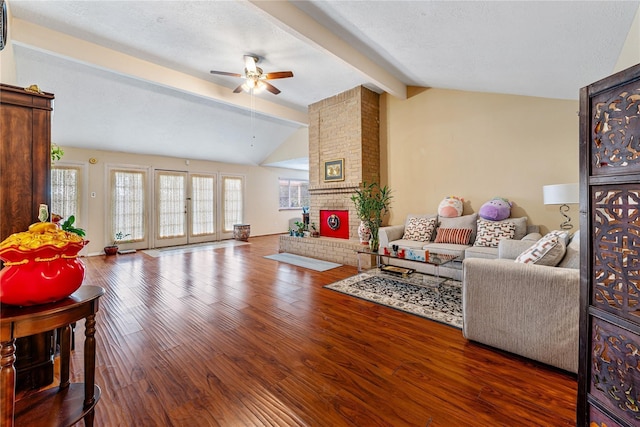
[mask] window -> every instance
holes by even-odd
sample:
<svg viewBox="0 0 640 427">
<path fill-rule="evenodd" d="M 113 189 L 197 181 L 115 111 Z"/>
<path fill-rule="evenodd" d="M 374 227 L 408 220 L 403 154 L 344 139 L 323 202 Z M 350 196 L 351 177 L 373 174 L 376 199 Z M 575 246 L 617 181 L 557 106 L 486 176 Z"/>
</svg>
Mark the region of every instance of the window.
<svg viewBox="0 0 640 427">
<path fill-rule="evenodd" d="M 307 180 L 279 178 L 279 206 L 281 209 L 300 208 L 304 206 L 309 206 L 309 181 Z"/>
<path fill-rule="evenodd" d="M 66 220 L 72 215 L 76 217 L 75 226 L 81 224 L 81 214 L 80 210 L 81 202 L 80 198 L 81 190 L 80 182 L 81 172 L 80 167 L 70 166 L 54 166 L 51 170 L 51 206 L 50 213 L 59 215 Z"/>
<path fill-rule="evenodd" d="M 146 237 L 145 220 L 146 174 L 144 171 L 122 170 L 114 170 L 111 170 L 111 227 L 110 238 L 112 239 L 115 234 L 121 232 L 125 235 L 127 240 L 136 241 L 143 241 Z"/>
<path fill-rule="evenodd" d="M 223 213 L 223 232 L 227 233 L 233 231 L 233 225 L 236 224 L 243 223 L 243 212 L 244 208 L 243 204 L 244 194 L 244 178 L 236 176 L 223 176 L 222 181 L 223 205 L 222 209 Z"/>
</svg>

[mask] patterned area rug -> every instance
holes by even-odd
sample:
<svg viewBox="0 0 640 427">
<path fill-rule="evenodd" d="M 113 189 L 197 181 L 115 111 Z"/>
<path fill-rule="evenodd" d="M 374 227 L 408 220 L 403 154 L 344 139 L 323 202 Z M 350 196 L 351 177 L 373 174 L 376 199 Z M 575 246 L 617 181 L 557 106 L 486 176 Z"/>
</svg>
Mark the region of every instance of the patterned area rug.
<svg viewBox="0 0 640 427">
<path fill-rule="evenodd" d="M 369 272 L 359 274 L 324 287 L 340 292 L 436 321 L 461 329 L 462 323 L 461 283 L 453 280 L 444 281 L 431 276 L 415 274 L 406 279 L 373 270 Z"/>
</svg>

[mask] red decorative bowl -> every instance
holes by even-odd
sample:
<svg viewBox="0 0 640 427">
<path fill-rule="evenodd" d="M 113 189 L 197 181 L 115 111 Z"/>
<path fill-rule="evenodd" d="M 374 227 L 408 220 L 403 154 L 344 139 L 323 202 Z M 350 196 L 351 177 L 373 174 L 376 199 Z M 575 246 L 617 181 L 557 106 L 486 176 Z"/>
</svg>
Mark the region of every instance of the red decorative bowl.
<svg viewBox="0 0 640 427">
<path fill-rule="evenodd" d="M 84 278 L 84 264 L 76 256 L 86 242 L 70 242 L 61 247 L 47 245 L 28 251 L 20 250 L 14 247 L 10 247 L 0 250 L 0 258 L 5 262 L 5 266 L 0 272 L 0 302 L 4 304 L 24 306 L 43 304 L 58 301 L 70 295 L 80 287 Z"/>
</svg>

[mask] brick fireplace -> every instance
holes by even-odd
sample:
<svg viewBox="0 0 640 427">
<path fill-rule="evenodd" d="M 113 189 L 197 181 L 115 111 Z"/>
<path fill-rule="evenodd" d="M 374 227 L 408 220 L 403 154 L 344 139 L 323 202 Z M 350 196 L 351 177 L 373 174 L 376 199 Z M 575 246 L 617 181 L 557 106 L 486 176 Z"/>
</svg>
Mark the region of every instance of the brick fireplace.
<svg viewBox="0 0 640 427">
<path fill-rule="evenodd" d="M 380 182 L 379 111 L 379 94 L 360 86 L 330 98 L 318 102 L 309 106 L 309 162 L 310 222 L 318 224 L 321 230 L 329 225 L 321 224 L 320 211 L 344 211 L 348 220 L 348 226 L 344 238 L 334 237 L 304 238 L 285 236 L 280 236 L 280 251 L 292 253 L 344 264 L 357 265 L 355 250 L 362 246 L 359 242 L 357 231 L 360 222 L 356 214 L 351 195 L 364 182 Z M 325 164 L 343 159 L 342 180 L 325 180 Z"/>
</svg>

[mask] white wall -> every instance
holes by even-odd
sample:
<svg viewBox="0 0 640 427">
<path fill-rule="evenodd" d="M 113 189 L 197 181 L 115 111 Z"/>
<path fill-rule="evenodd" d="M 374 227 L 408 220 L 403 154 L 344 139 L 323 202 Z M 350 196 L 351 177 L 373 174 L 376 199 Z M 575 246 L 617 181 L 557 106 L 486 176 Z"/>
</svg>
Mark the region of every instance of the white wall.
<svg viewBox="0 0 640 427">
<path fill-rule="evenodd" d="M 308 179 L 308 172 L 274 168 L 228 164 L 196 160 L 189 160 L 188 166 L 185 159 L 83 149 L 62 146 L 65 152 L 61 164 L 67 162 L 84 166 L 88 172 L 86 179 L 86 190 L 82 197 L 86 201 L 88 222 L 79 225 L 87 230 L 87 239 L 91 241 L 85 251 L 90 254 L 99 253 L 108 241 L 105 222 L 107 218 L 108 202 L 108 184 L 106 166 L 115 164 L 130 165 L 159 169 L 183 171 L 196 173 L 201 172 L 244 175 L 246 188 L 245 223 L 251 224 L 251 236 L 285 233 L 288 229 L 288 220 L 293 217 L 301 217 L 301 210 L 279 210 L 279 197 L 278 178 L 291 178 Z M 94 158 L 98 161 L 94 164 L 88 163 L 90 158 Z M 89 197 L 92 192 L 97 193 L 95 198 Z"/>
</svg>

